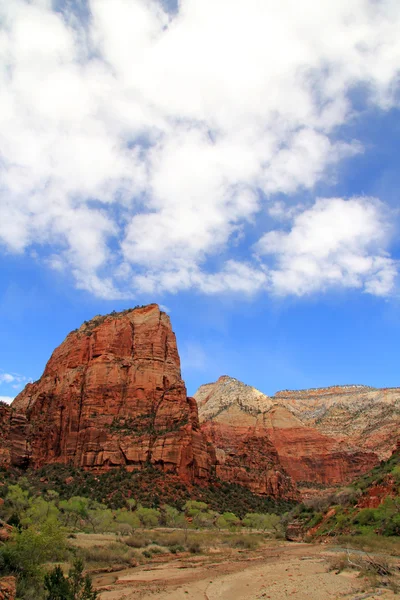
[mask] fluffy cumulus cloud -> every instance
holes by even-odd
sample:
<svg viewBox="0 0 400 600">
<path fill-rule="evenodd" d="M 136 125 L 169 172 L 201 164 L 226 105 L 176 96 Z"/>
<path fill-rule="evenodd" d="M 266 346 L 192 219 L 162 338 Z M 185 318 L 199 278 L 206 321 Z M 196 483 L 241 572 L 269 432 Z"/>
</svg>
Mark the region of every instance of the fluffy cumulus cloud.
<svg viewBox="0 0 400 600">
<path fill-rule="evenodd" d="M 300 295 L 318 290 L 331 285 L 360 288 L 377 295 L 385 295 L 390 292 L 396 273 L 396 264 L 383 249 L 390 234 L 390 226 L 385 214 L 385 207 L 375 199 L 365 198 L 353 198 L 346 201 L 340 198 L 318 199 L 314 206 L 303 211 L 295 217 L 289 231 L 272 231 L 265 234 L 257 243 L 256 248 L 260 255 L 274 256 L 276 266 L 269 271 L 271 288 L 279 294 L 294 293 Z"/>
<path fill-rule="evenodd" d="M 387 253 L 390 241 L 388 209 L 379 200 L 354 198 L 315 200 L 314 205 L 294 208 L 290 196 L 315 187 L 342 159 L 363 151 L 358 141 L 338 139 L 337 129 L 355 115 L 350 92 L 362 86 L 369 104 L 388 111 L 398 99 L 396 84 L 400 59 L 400 4 L 394 0 L 343 0 L 321 2 L 299 0 L 182 0 L 173 15 L 155 0 L 86 0 L 56 11 L 51 0 L 0 0 L 0 243 L 4 252 L 23 253 L 32 248 L 50 268 L 70 271 L 77 286 L 105 298 L 194 288 L 210 294 L 228 290 L 246 294 L 265 289 L 281 294 L 302 294 L 334 285 L 357 287 L 374 294 L 389 294 L 396 274 L 396 264 Z M 266 231 L 254 248 L 253 228 L 267 214 L 275 219 L 277 231 Z"/>
</svg>

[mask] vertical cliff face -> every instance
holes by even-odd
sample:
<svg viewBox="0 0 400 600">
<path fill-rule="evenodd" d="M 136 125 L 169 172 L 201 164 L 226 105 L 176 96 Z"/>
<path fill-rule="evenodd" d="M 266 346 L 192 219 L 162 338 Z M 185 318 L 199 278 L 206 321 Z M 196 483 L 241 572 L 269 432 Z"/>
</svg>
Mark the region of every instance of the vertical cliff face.
<svg viewBox="0 0 400 600">
<path fill-rule="evenodd" d="M 207 480 L 210 474 L 211 460 L 204 437 L 200 431 L 196 403 L 186 397 L 186 389 L 180 373 L 180 364 L 175 337 L 168 317 L 155 304 L 102 317 L 96 317 L 68 335 L 66 339 L 53 353 L 40 380 L 27 386 L 12 404 L 13 417 L 21 422 L 13 427 L 21 430 L 22 420 L 26 419 L 24 443 L 12 435 L 11 452 L 15 464 L 28 464 L 35 467 L 54 462 L 66 463 L 102 471 L 115 466 L 137 469 L 152 464 L 166 471 L 174 472 L 186 481 Z"/>
<path fill-rule="evenodd" d="M 0 466 L 8 467 L 11 463 L 11 451 L 9 441 L 10 428 L 11 414 L 11 410 L 9 406 L 3 403 L 0 406 Z"/>
<path fill-rule="evenodd" d="M 256 469 L 274 456 L 277 464 L 296 482 L 313 486 L 317 484 L 332 485 L 350 482 L 356 476 L 372 468 L 378 461 L 377 449 L 368 435 L 361 441 L 360 424 L 351 435 L 346 435 L 346 414 L 361 414 L 362 401 L 349 400 L 346 411 L 340 399 L 334 403 L 329 393 L 283 392 L 271 398 L 233 378 L 225 376 L 213 383 L 201 386 L 194 396 L 198 400 L 203 432 L 220 448 L 229 441 L 230 448 L 235 445 L 252 448 L 251 452 L 242 453 L 241 462 L 244 469 L 256 475 L 255 481 L 263 481 Z M 227 473 L 227 466 L 232 464 L 233 455 L 226 459 L 226 454 L 220 453 L 221 458 L 216 470 Z M 377 433 L 374 438 L 382 445 L 383 437 Z M 258 441 L 256 450 L 252 441 L 256 435 Z M 383 414 L 382 406 L 374 412 Z M 354 426 L 347 420 L 347 430 Z M 363 419 L 367 422 L 369 417 L 364 413 Z M 385 444 L 390 441 L 386 435 Z"/>
</svg>

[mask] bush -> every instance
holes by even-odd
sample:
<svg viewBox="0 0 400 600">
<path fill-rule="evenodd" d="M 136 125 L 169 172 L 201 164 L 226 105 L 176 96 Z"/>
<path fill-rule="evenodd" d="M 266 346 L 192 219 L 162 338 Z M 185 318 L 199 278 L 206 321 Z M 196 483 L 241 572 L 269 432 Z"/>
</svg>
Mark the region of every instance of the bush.
<svg viewBox="0 0 400 600">
<path fill-rule="evenodd" d="M 68 577 L 65 577 L 60 567 L 56 566 L 50 573 L 45 576 L 44 585 L 46 592 L 46 600 L 96 600 L 99 594 L 92 588 L 92 584 L 88 575 L 83 576 L 83 564 L 81 560 L 76 559 L 72 568 L 69 572 Z"/>
<path fill-rule="evenodd" d="M 354 518 L 353 521 L 354 524 L 365 525 L 369 525 L 374 524 L 377 520 L 376 515 L 376 511 L 373 509 L 369 508 L 365 508 L 357 513 Z"/>
<path fill-rule="evenodd" d="M 194 541 L 189 544 L 188 549 L 190 553 L 195 554 L 201 553 L 202 549 L 202 548 L 199 542 Z"/>
<path fill-rule="evenodd" d="M 328 571 L 334 571 L 338 574 L 344 570 L 348 565 L 347 559 L 345 554 L 337 554 L 339 555 L 329 557 L 328 560 Z"/>
<path fill-rule="evenodd" d="M 259 542 L 254 536 L 248 535 L 242 535 L 234 540 L 234 547 L 239 548 L 250 550 L 253 550 L 257 548 L 259 544 Z"/>
<path fill-rule="evenodd" d="M 66 554 L 66 538 L 64 530 L 54 521 L 49 521 L 42 526 L 42 531 L 38 532 L 35 528 L 30 527 L 14 534 L 11 539 L 0 548 L 0 560 L 3 565 L 4 572 L 15 573 L 24 578 L 36 578 L 40 576 L 41 572 L 41 568 L 44 563 L 51 560 L 63 559 Z"/>
<path fill-rule="evenodd" d="M 107 546 L 94 546 L 90 548 L 81 548 L 78 553 L 83 557 L 86 562 L 95 563 L 103 563 L 109 565 L 114 564 L 130 566 L 135 555 L 134 552 L 122 544 L 115 543 Z"/>
<path fill-rule="evenodd" d="M 135 548 L 142 548 L 148 546 L 151 542 L 151 540 L 147 537 L 140 535 L 136 534 L 134 535 L 129 537 L 125 539 L 124 538 L 124 543 L 130 547 Z"/>
<path fill-rule="evenodd" d="M 318 512 L 317 512 L 307 524 L 307 528 L 308 526 L 310 529 L 320 524 L 323 519 L 323 514 Z"/>
<path fill-rule="evenodd" d="M 170 551 L 172 554 L 176 554 L 179 552 L 184 552 L 185 550 L 184 546 L 178 544 L 176 545 L 170 546 Z"/>
</svg>

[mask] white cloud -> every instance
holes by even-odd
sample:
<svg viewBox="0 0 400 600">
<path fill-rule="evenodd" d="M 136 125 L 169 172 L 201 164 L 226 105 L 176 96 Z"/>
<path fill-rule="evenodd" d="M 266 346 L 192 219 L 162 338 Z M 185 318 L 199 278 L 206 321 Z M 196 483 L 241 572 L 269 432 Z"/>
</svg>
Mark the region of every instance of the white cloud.
<svg viewBox="0 0 400 600">
<path fill-rule="evenodd" d="M 16 373 L 9 373 L 0 371 L 0 385 L 11 385 L 12 388 L 17 389 L 21 387 L 30 380 L 23 375 Z"/>
<path fill-rule="evenodd" d="M 15 382 L 15 376 L 11 374 L 7 373 L 0 373 L 0 384 L 3 383 L 12 383 L 14 380 Z"/>
<path fill-rule="evenodd" d="M 0 402 L 4 402 L 8 404 L 11 404 L 14 399 L 14 397 L 6 396 L 0 396 Z"/>
<path fill-rule="evenodd" d="M 346 157 L 363 150 L 358 142 L 337 139 L 337 128 L 355 115 L 349 93 L 354 86 L 365 86 L 369 104 L 386 110 L 395 105 L 400 55 L 400 4 L 394 0 L 339 0 L 335 2 L 252 0 L 181 0 L 177 14 L 172 17 L 154 0 L 87 0 L 92 17 L 85 23 L 70 12 L 54 12 L 48 0 L 0 0 L 0 197 L 0 242 L 8 252 L 21 253 L 33 247 L 51 268 L 71 271 L 77 286 L 103 298 L 125 297 L 140 291 L 198 289 L 210 294 L 227 290 L 248 293 L 270 286 L 268 273 L 251 257 L 252 238 L 246 236 L 260 213 L 277 204 L 273 194 L 291 195 L 331 176 L 330 168 Z M 380 294 L 389 291 L 392 280 L 387 256 L 365 255 L 377 273 L 369 280 L 363 278 L 365 290 Z M 212 274 L 207 262 L 223 250 L 227 262 Z M 241 258 L 232 252 L 238 237 L 241 241 Z M 312 268 L 304 264 L 298 271 Z"/>
<path fill-rule="evenodd" d="M 291 294 L 302 295 L 335 286 L 364 289 L 364 291 L 377 295 L 387 295 L 393 287 L 397 271 L 396 261 L 389 257 L 385 249 L 389 242 L 392 228 L 390 215 L 384 205 L 373 198 L 353 198 L 346 200 L 339 198 L 318 199 L 314 205 L 294 217 L 290 231 L 277 230 L 266 233 L 256 245 L 256 251 L 262 256 L 273 256 L 276 264 L 269 272 L 271 291 L 282 295 Z"/>
</svg>

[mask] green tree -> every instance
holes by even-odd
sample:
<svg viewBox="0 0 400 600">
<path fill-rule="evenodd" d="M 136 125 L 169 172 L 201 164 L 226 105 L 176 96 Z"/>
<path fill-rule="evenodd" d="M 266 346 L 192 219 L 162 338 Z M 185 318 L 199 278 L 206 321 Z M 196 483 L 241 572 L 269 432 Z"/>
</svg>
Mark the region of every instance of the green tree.
<svg viewBox="0 0 400 600">
<path fill-rule="evenodd" d="M 155 527 L 159 525 L 161 516 L 159 510 L 150 508 L 146 508 L 139 506 L 136 512 L 142 526 L 152 528 L 150 527 Z"/>
<path fill-rule="evenodd" d="M 47 593 L 46 600 L 96 600 L 99 594 L 93 589 L 91 581 L 88 575 L 83 576 L 83 562 L 77 558 L 69 572 L 68 577 L 65 577 L 60 567 L 56 566 L 50 573 L 45 576 L 44 581 L 44 586 Z"/>
<path fill-rule="evenodd" d="M 43 523 L 49 519 L 54 519 L 58 518 L 59 511 L 56 505 L 52 502 L 47 501 L 41 497 L 31 498 L 29 502 L 29 505 L 25 511 L 24 515 L 21 519 L 21 523 L 25 526 L 32 524 L 39 525 Z"/>
<path fill-rule="evenodd" d="M 185 519 L 183 514 L 179 510 L 174 507 L 165 504 L 161 507 L 162 511 L 162 517 L 164 525 L 168 527 L 179 527 L 183 526 Z"/>
<path fill-rule="evenodd" d="M 230 529 L 233 529 L 239 525 L 240 525 L 240 520 L 234 513 L 230 512 L 224 512 L 222 516 L 225 521 L 226 521 L 227 525 Z"/>
<path fill-rule="evenodd" d="M 194 517 L 195 516 L 200 512 L 202 512 L 207 511 L 208 507 L 209 506 L 205 503 L 200 501 L 188 500 L 184 505 L 184 510 L 186 515 L 190 517 Z"/>
<path fill-rule="evenodd" d="M 64 575 L 62 570 L 60 566 L 56 566 L 51 572 L 45 575 L 44 582 L 44 587 L 47 593 L 46 595 L 46 599 L 53 600 L 68 600 L 71 598 L 71 594 L 70 585 L 68 579 Z"/>
<path fill-rule="evenodd" d="M 118 531 L 130 533 L 134 529 L 139 528 L 141 524 L 138 515 L 134 512 L 124 509 L 118 509 L 115 513 L 115 526 Z M 122 524 L 124 527 L 120 527 Z"/>
<path fill-rule="evenodd" d="M 51 519 L 45 522 L 39 532 L 32 525 L 25 529 L 14 533 L 11 539 L 0 547 L 0 568 L 3 573 L 13 574 L 17 576 L 17 598 L 29 598 L 40 597 L 40 590 L 43 579 L 43 564 L 51 560 L 63 560 L 66 555 L 66 544 L 65 533 L 56 520 Z"/>
<path fill-rule="evenodd" d="M 27 490 L 23 490 L 18 484 L 14 485 L 9 485 L 7 495 L 5 500 L 7 506 L 11 508 L 10 512 L 18 516 L 19 520 L 23 517 L 26 510 L 29 506 L 29 493 Z"/>
<path fill-rule="evenodd" d="M 94 533 L 97 532 L 102 532 L 109 531 L 111 528 L 113 520 L 113 515 L 112 511 L 103 505 L 97 502 L 93 502 L 90 507 L 87 511 L 86 515 L 86 519 L 92 528 Z"/>
<path fill-rule="evenodd" d="M 253 528 L 264 531 L 271 530 L 277 533 L 281 526 L 281 520 L 279 516 L 271 513 L 272 514 L 247 513 L 242 522 L 245 527 Z"/>
<path fill-rule="evenodd" d="M 59 506 L 64 515 L 64 522 L 66 526 L 72 525 L 76 527 L 79 520 L 85 520 L 87 519 L 90 501 L 88 498 L 78 496 L 74 496 L 68 500 L 60 501 Z"/>
</svg>

